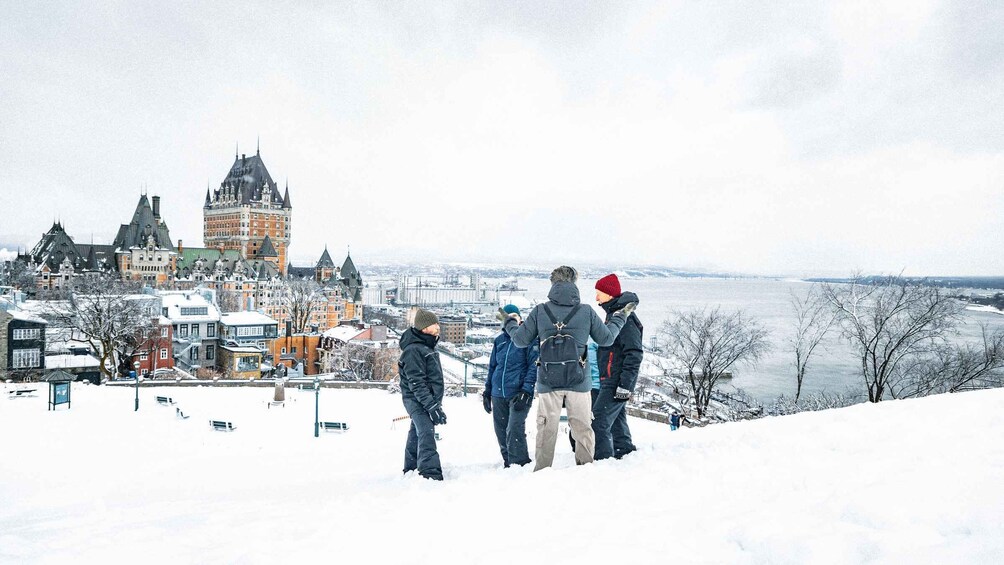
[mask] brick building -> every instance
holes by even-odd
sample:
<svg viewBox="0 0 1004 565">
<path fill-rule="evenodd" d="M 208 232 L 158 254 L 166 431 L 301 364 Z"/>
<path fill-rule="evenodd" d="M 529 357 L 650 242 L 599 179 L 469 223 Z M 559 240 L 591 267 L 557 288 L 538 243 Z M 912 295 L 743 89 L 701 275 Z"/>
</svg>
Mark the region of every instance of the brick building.
<svg viewBox="0 0 1004 565">
<path fill-rule="evenodd" d="M 216 190 L 207 189 L 204 207 L 204 245 L 208 248 L 237 251 L 245 258 L 273 260 L 280 273 L 284 275 L 287 263 L 291 226 L 291 207 L 288 184 L 284 195 L 280 195 L 277 184 L 273 181 L 260 156 L 260 151 L 253 156 L 237 155 L 229 173 Z"/>
<path fill-rule="evenodd" d="M 439 317 L 440 331 L 441 340 L 452 343 L 462 345 L 466 343 L 467 318 L 463 316 L 456 316 L 444 315 Z"/>
</svg>

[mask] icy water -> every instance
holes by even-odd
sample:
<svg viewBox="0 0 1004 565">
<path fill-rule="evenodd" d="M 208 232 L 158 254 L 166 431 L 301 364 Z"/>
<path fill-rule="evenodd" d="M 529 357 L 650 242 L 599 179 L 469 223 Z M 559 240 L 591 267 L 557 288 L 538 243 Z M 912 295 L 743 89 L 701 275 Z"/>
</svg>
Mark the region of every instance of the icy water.
<svg viewBox="0 0 1004 565">
<path fill-rule="evenodd" d="M 769 331 L 773 349 L 756 367 L 740 366 L 735 368 L 732 384 L 745 390 L 762 401 L 769 401 L 782 394 L 793 395 L 795 390 L 793 355 L 785 341 L 793 334 L 795 322 L 790 302 L 792 291 L 804 297 L 811 285 L 803 282 L 766 279 L 666 278 L 622 279 L 622 290 L 637 292 L 640 302 L 637 313 L 644 323 L 646 343 L 673 311 L 720 306 L 726 310 L 742 309 L 761 321 Z M 863 394 L 865 389 L 859 365 L 850 346 L 834 331 L 815 352 L 807 371 L 803 392 L 820 391 Z M 980 321 L 989 324 L 991 328 L 1004 327 L 1004 316 L 998 314 L 966 311 L 965 324 L 960 325 L 958 339 L 978 339 Z M 544 301 L 551 284 L 545 279 L 520 279 L 520 286 L 527 289 L 526 295 L 530 300 Z M 595 304 L 594 280 L 580 281 L 579 287 L 584 302 Z"/>
</svg>

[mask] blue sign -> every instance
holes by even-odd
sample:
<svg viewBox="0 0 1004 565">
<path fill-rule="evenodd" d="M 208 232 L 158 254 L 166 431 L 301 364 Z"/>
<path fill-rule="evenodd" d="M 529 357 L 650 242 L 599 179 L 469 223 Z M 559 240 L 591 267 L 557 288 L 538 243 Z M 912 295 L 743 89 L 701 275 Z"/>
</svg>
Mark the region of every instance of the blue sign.
<svg viewBox="0 0 1004 565">
<path fill-rule="evenodd" d="M 54 405 L 64 404 L 69 402 L 70 394 L 70 383 L 56 383 L 54 389 Z"/>
<path fill-rule="evenodd" d="M 67 381 L 50 381 L 49 410 L 55 410 L 58 405 L 65 405 L 69 409 L 71 405 L 71 383 Z"/>
</svg>

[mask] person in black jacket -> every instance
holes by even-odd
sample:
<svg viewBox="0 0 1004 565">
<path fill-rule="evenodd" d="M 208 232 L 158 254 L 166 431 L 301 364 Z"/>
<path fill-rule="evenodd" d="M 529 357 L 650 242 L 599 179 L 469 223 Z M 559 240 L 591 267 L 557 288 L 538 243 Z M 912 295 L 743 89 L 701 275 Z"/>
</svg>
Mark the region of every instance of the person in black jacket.
<svg viewBox="0 0 1004 565">
<path fill-rule="evenodd" d="M 593 418 L 592 426 L 595 437 L 595 460 L 601 460 L 612 456 L 618 459 L 637 449 L 633 443 L 627 421 L 626 404 L 634 390 L 643 358 L 643 327 L 636 314 L 632 313 L 612 345 L 600 347 L 597 353 L 597 361 L 600 372 L 600 390 L 593 407 Z M 631 303 L 637 304 L 639 300 L 635 293 L 621 291 L 619 279 L 613 273 L 600 279 L 595 285 L 597 302 L 606 311 L 608 319 L 625 305 Z"/>
<path fill-rule="evenodd" d="M 437 316 L 432 312 L 418 309 L 413 326 L 402 335 L 400 342 L 401 354 L 399 364 L 400 383 L 403 402 L 411 421 L 405 452 L 404 473 L 417 470 L 422 477 L 435 480 L 444 480 L 435 438 L 435 425 L 446 425 L 447 419 L 441 405 L 444 393 L 444 381 L 439 355 L 435 350 L 440 330 Z"/>
</svg>

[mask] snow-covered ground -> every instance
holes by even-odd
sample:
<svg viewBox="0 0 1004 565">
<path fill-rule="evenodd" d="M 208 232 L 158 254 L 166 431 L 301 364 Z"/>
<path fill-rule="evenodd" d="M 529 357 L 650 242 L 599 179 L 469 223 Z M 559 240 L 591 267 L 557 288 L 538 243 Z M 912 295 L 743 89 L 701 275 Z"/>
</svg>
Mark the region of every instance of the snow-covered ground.
<svg viewBox="0 0 1004 565">
<path fill-rule="evenodd" d="M 134 412 L 132 389 L 74 385 L 72 410 L 46 412 L 46 396 L 0 400 L 0 563 L 432 563 L 438 565 L 481 563 L 1000 563 L 1004 546 L 1004 390 L 949 395 L 672 432 L 666 426 L 631 419 L 640 451 L 625 458 L 575 468 L 567 442 L 560 439 L 555 468 L 533 474 L 528 468 L 502 469 L 489 418 L 476 395 L 444 401 L 450 424 L 439 429 L 446 481 L 440 483 L 400 474 L 407 425 L 390 426 L 393 418 L 404 414 L 399 396 L 380 391 L 322 390 L 320 419 L 349 422 L 350 432 L 313 437 L 313 393 L 290 390 L 286 407 L 266 409 L 270 388 L 142 388 L 140 412 Z M 154 395 L 171 395 L 191 418 L 179 421 L 173 408 L 157 405 Z M 238 428 L 233 434 L 209 430 L 208 419 L 230 419 Z"/>
</svg>

